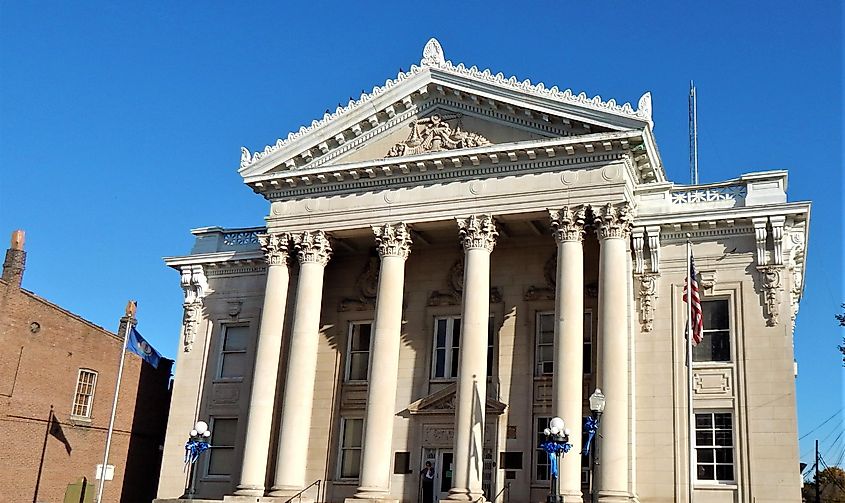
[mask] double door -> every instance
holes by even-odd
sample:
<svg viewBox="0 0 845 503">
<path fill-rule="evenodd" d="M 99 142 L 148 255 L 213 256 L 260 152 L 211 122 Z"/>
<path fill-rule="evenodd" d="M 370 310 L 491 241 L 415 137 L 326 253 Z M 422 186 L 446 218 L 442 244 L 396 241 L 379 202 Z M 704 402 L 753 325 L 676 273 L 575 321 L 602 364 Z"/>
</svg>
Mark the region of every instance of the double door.
<svg viewBox="0 0 845 503">
<path fill-rule="evenodd" d="M 449 491 L 452 487 L 454 462 L 454 456 L 451 449 L 431 448 L 424 448 L 422 466 L 427 462 L 431 462 L 434 469 L 435 476 L 433 486 L 434 486 L 433 497 L 435 503 L 447 499 Z"/>
</svg>

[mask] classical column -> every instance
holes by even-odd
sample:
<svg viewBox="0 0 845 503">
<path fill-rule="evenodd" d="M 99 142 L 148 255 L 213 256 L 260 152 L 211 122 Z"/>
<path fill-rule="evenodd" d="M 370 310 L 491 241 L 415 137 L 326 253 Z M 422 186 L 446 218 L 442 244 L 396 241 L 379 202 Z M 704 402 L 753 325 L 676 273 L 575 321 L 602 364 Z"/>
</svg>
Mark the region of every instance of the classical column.
<svg viewBox="0 0 845 503">
<path fill-rule="evenodd" d="M 476 501 L 482 496 L 483 448 L 487 374 L 486 364 L 487 360 L 490 287 L 490 255 L 494 247 L 498 233 L 492 215 L 473 215 L 465 219 L 458 219 L 459 233 L 465 253 L 464 283 L 461 325 L 461 333 L 454 440 L 454 457 L 453 484 L 448 499 L 460 501 Z"/>
<path fill-rule="evenodd" d="M 307 463 L 319 336 L 320 314 L 323 288 L 324 270 L 331 256 L 331 247 L 326 234 L 321 231 L 294 234 L 292 240 L 300 266 L 285 384 L 275 477 L 271 496 L 289 497 L 304 488 Z"/>
<path fill-rule="evenodd" d="M 628 298 L 627 245 L 632 225 L 633 216 L 627 203 L 607 204 L 593 212 L 600 245 L 598 335 L 602 358 L 599 364 L 602 391 L 606 397 L 606 406 L 602 418 L 600 443 L 598 489 L 599 502 L 629 502 L 631 496 L 629 492 L 629 415 L 629 367 Z"/>
<path fill-rule="evenodd" d="M 265 481 L 270 444 L 271 428 L 275 396 L 289 281 L 288 257 L 290 236 L 285 233 L 260 235 L 258 237 L 268 265 L 268 269 L 261 323 L 256 354 L 256 360 L 251 391 L 243 459 L 240 481 L 234 494 L 248 496 L 263 496 L 265 491 Z"/>
<path fill-rule="evenodd" d="M 563 419 L 570 430 L 570 438 L 576 447 L 564 456 L 560 469 L 560 481 L 559 488 L 565 502 L 581 502 L 581 462 L 580 447 L 583 399 L 583 346 L 584 342 L 583 325 L 584 314 L 583 263 L 583 248 L 585 208 L 564 206 L 561 210 L 550 210 L 553 233 L 558 245 L 555 306 L 553 396 L 553 413 Z"/>
<path fill-rule="evenodd" d="M 372 352 L 368 385 L 368 394 L 361 468 L 360 485 L 353 500 L 385 501 L 389 499 L 391 466 L 392 437 L 395 409 L 402 314 L 405 263 L 410 251 L 411 239 L 409 230 L 403 222 L 395 225 L 388 224 L 378 227 L 373 227 L 381 260 L 373 331 Z"/>
</svg>

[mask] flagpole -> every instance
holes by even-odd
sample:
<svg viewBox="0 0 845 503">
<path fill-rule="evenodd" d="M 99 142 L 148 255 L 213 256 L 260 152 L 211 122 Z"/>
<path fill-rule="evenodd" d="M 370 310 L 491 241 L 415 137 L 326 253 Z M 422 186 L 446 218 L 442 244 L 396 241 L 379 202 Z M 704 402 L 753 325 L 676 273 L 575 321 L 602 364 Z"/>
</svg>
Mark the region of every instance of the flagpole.
<svg viewBox="0 0 845 503">
<path fill-rule="evenodd" d="M 135 317 L 137 306 L 136 302 L 130 300 L 127 304 L 125 312 L 125 318 L 126 322 L 123 335 L 123 340 L 120 355 L 120 360 L 116 382 L 115 386 L 115 390 L 106 440 L 97 494 L 96 503 L 102 503 L 102 499 L 106 476 L 111 441 L 113 433 L 118 401 L 120 387 L 125 359 L 125 354 L 129 333 L 132 327 L 132 323 Z"/>
<path fill-rule="evenodd" d="M 692 330 L 692 305 L 693 301 L 692 288 L 692 270 L 691 266 L 692 258 L 690 235 L 688 232 L 686 248 L 687 254 L 686 266 L 687 270 L 686 275 L 687 318 L 686 343 L 687 382 L 688 428 L 688 463 L 689 467 L 688 474 L 688 490 L 689 502 L 692 503 L 694 495 L 695 465 L 694 458 L 695 451 L 694 446 L 694 434 L 693 387 L 692 342 L 693 333 Z"/>
</svg>

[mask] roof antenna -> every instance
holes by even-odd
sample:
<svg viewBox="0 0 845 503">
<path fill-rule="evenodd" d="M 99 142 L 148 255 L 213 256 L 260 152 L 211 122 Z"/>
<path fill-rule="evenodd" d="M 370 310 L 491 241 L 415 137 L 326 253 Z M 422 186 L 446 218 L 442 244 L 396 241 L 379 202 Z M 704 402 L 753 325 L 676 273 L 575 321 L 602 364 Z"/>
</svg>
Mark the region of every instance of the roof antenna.
<svg viewBox="0 0 845 503">
<path fill-rule="evenodd" d="M 691 184 L 696 185 L 699 183 L 698 168 L 698 151 L 697 128 L 697 102 L 696 89 L 693 81 L 690 81 L 689 102 L 688 101 L 689 111 L 689 150 L 690 176 Z"/>
</svg>

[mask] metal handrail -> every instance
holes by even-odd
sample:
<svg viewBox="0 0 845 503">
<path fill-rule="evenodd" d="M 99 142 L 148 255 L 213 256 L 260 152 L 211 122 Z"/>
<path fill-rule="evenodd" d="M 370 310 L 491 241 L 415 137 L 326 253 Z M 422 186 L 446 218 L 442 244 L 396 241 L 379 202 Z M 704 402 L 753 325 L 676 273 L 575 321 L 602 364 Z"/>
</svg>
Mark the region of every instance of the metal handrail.
<svg viewBox="0 0 845 503">
<path fill-rule="evenodd" d="M 322 481 L 321 479 L 317 479 L 297 493 L 292 496 L 287 500 L 283 503 L 291 503 L 295 498 L 301 501 L 303 493 L 316 485 L 317 487 L 317 497 L 315 500 L 316 503 L 319 503 L 320 499 L 320 490 Z"/>
<path fill-rule="evenodd" d="M 496 503 L 501 495 L 505 492 L 505 503 L 509 502 L 509 494 L 510 482 L 506 482 L 504 486 L 489 503 Z M 484 494 L 476 500 L 471 503 L 485 503 Z"/>
</svg>

